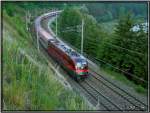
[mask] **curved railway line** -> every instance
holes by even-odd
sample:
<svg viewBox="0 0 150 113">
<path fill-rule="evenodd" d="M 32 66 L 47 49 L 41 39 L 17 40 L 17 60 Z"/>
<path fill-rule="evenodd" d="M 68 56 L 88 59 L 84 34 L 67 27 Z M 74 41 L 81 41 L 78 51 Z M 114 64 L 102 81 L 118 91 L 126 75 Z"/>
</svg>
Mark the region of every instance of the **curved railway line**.
<svg viewBox="0 0 150 113">
<path fill-rule="evenodd" d="M 141 101 L 139 100 L 129 93 L 122 89 L 118 86 L 115 84 L 111 82 L 107 79 L 101 75 L 97 73 L 92 71 L 93 72 L 88 73 L 91 75 L 89 79 L 87 79 L 87 83 L 88 82 L 94 85 L 98 90 L 100 90 L 106 95 L 104 96 L 108 95 L 106 96 L 110 98 L 115 101 L 113 102 L 116 103 L 117 103 L 122 110 L 141 110 L 139 111 L 147 109 L 147 105 Z"/>
<path fill-rule="evenodd" d="M 100 74 L 99 74 L 96 72 L 92 70 L 91 69 L 92 73 L 96 73 L 91 75 L 96 75 L 95 76 L 91 76 L 96 79 L 100 82 L 102 83 L 109 88 L 115 92 L 119 95 L 122 95 L 122 96 L 124 99 L 125 97 L 127 101 L 128 100 L 129 102 L 133 103 L 131 100 L 132 97 L 132 99 L 135 99 L 132 101 L 136 101 L 142 105 L 144 106 L 142 107 L 148 107 L 146 106 L 148 105 L 143 102 L 139 100 L 134 96 L 129 93 L 115 84 L 114 83 L 110 81 L 106 78 Z M 130 97 L 130 98 L 131 99 L 128 99 L 127 98 L 126 96 L 125 96 L 124 96 L 120 93 L 119 92 L 122 92 L 125 94 L 123 95 L 127 95 L 129 97 Z M 108 83 L 111 85 L 106 84 Z M 99 76 L 96 76 L 97 74 Z M 118 90 L 118 93 L 117 91 L 115 90 Z M 91 72 L 89 73 L 91 74 Z"/>
<path fill-rule="evenodd" d="M 123 89 L 112 82 L 110 81 L 106 78 L 100 74 L 91 69 L 90 68 L 90 73 L 89 71 L 90 76 L 86 79 L 84 81 L 76 82 L 72 82 L 76 87 L 76 89 L 80 89 L 88 99 L 96 108 L 97 110 L 112 111 L 145 111 L 148 109 L 148 105 L 143 102 L 132 95 L 128 92 Z M 45 28 L 45 32 L 46 31 L 50 34 L 48 35 L 52 35 L 51 31 L 48 31 L 48 26 L 47 23 L 44 25 L 47 25 Z M 46 17 L 43 16 L 42 22 L 43 21 L 47 19 L 48 20 L 49 20 L 53 17 L 50 17 L 46 15 Z M 48 57 L 48 53 L 46 53 L 46 49 L 42 48 L 44 51 L 45 49 L 45 54 L 47 54 L 46 56 Z M 57 63 L 56 61 L 55 63 L 59 65 L 58 61 Z M 42 24 L 40 23 L 37 25 Z M 47 22 L 48 22 L 49 21 L 44 21 Z"/>
</svg>

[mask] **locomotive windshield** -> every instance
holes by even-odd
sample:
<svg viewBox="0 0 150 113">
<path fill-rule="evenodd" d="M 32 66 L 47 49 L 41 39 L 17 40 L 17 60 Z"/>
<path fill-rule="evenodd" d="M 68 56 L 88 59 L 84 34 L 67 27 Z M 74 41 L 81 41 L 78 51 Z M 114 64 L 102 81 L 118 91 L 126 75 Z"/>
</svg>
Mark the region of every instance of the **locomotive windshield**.
<svg viewBox="0 0 150 113">
<path fill-rule="evenodd" d="M 87 61 L 84 59 L 75 59 L 76 63 L 76 68 L 79 69 L 83 69 L 87 67 Z"/>
<path fill-rule="evenodd" d="M 86 64 L 86 60 L 84 59 L 75 59 L 75 60 L 77 63 Z"/>
</svg>

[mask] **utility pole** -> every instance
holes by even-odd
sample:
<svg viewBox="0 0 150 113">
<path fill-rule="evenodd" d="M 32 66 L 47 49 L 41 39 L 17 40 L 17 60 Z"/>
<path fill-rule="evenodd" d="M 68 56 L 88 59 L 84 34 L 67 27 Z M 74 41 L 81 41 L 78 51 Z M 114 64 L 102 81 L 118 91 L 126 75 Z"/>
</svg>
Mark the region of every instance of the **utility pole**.
<svg viewBox="0 0 150 113">
<path fill-rule="evenodd" d="M 81 49 L 80 50 L 82 55 L 83 55 L 83 51 L 84 39 L 84 19 L 82 19 L 82 25 L 77 25 L 75 26 L 78 27 L 80 26 L 81 30 L 80 29 L 81 33 Z M 70 27 L 67 27 L 67 30 L 61 31 L 62 32 L 66 32 L 73 31 L 73 29 L 72 31 Z M 74 25 L 73 27 L 75 27 Z M 70 29 L 70 30 L 69 31 L 69 29 Z"/>
<path fill-rule="evenodd" d="M 28 10 L 29 18 L 29 24 L 30 22 L 31 15 L 29 11 Z"/>
<path fill-rule="evenodd" d="M 27 32 L 29 30 L 29 26 L 28 26 L 30 23 L 30 18 L 31 16 L 28 10 L 26 13 L 25 21 L 26 19 L 26 26 Z"/>
<path fill-rule="evenodd" d="M 83 41 L 84 36 L 83 38 L 84 34 L 84 19 L 82 19 L 82 25 L 81 38 L 81 54 L 83 54 L 83 43 L 84 39 Z"/>
<path fill-rule="evenodd" d="M 56 38 L 57 36 L 57 13 L 56 15 Z"/>
<path fill-rule="evenodd" d="M 37 41 L 37 47 L 39 53 L 39 39 L 38 32 L 38 28 L 36 28 Z"/>
<path fill-rule="evenodd" d="M 28 24 L 27 26 L 28 22 L 27 17 L 27 11 L 26 14 L 25 18 L 26 22 L 26 28 L 28 32 Z"/>
<path fill-rule="evenodd" d="M 28 30 L 30 30 L 30 19 L 31 15 L 29 11 L 28 12 Z"/>
</svg>

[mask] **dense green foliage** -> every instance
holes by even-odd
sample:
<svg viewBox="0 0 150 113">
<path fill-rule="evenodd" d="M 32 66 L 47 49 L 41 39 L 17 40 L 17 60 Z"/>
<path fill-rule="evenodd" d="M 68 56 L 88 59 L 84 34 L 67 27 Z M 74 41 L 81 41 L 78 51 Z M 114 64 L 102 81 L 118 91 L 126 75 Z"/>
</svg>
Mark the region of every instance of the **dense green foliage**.
<svg viewBox="0 0 150 113">
<path fill-rule="evenodd" d="M 87 7 L 89 11 L 89 14 L 94 15 L 92 16 L 96 17 L 97 21 L 100 22 L 109 21 L 115 19 L 117 19 L 122 16 L 129 12 L 129 11 L 133 13 L 135 18 L 141 19 L 145 19 L 146 21 L 147 17 L 147 5 L 146 1 L 145 3 L 141 2 L 143 3 L 137 2 L 133 3 L 131 2 L 127 3 L 119 2 L 114 3 L 116 2 L 111 3 L 113 2 L 108 2 L 102 3 L 98 2 L 100 3 L 87 3 L 85 4 Z"/>
<path fill-rule="evenodd" d="M 75 92 L 66 89 L 63 85 L 59 83 L 57 77 L 52 71 L 48 64 L 48 62 L 45 58 L 43 54 L 37 51 L 33 38 L 30 33 L 26 29 L 25 21 L 26 7 L 29 4 L 23 5 L 22 3 L 20 7 L 18 3 L 11 3 L 7 2 L 3 4 L 3 21 L 2 19 L 3 25 L 3 59 L 2 57 L 3 65 L 2 72 L 3 78 L 3 82 L 2 86 L 3 94 L 3 99 L 2 101 L 4 106 L 2 110 L 79 110 L 90 109 L 85 103 L 85 101 Z M 32 5 L 32 10 L 36 10 L 36 6 L 34 9 L 34 5 Z M 31 12 L 31 14 L 37 16 L 42 12 L 37 12 L 40 13 L 36 15 Z"/>
<path fill-rule="evenodd" d="M 115 31 L 111 33 L 109 33 L 103 29 L 103 24 L 98 24 L 94 17 L 88 14 L 88 11 L 82 7 L 80 8 L 82 9 L 72 8 L 66 8 L 63 13 L 62 13 L 58 19 L 58 26 L 59 36 L 61 37 L 69 43 L 74 46 L 79 50 L 80 49 L 81 39 L 81 32 L 77 32 L 77 31 L 81 31 L 81 28 L 75 28 L 71 26 L 81 25 L 81 22 L 83 18 L 85 22 L 84 31 L 84 52 L 94 58 L 98 59 L 102 67 L 108 67 L 112 70 L 114 70 L 125 75 L 131 80 L 138 84 L 139 84 L 145 87 L 147 86 L 147 83 L 140 80 L 138 79 L 143 79 L 147 81 L 148 72 L 147 68 L 148 68 L 147 60 L 148 34 L 143 31 L 143 29 L 141 29 L 137 32 L 132 31 L 131 28 L 140 21 L 136 21 L 136 19 L 132 12 L 124 13 L 124 15 L 120 16 L 118 21 L 116 21 Z M 67 27 L 70 27 L 70 32 Z M 66 32 L 62 32 L 65 31 L 66 29 Z"/>
<path fill-rule="evenodd" d="M 62 14 L 60 16 L 58 20 L 58 27 L 59 35 L 65 40 L 78 49 L 82 48 L 81 47 L 81 31 L 82 17 L 84 20 L 84 52 L 85 52 L 90 55 L 96 55 L 96 53 L 98 51 L 94 51 L 97 50 L 98 46 L 101 39 L 99 34 L 101 34 L 102 37 L 104 33 L 99 30 L 102 29 L 98 25 L 96 21 L 93 16 L 85 14 L 80 12 L 84 10 L 78 10 L 75 8 L 66 8 Z M 69 25 L 69 28 L 68 27 Z M 69 30 L 69 33 L 68 31 Z"/>
<path fill-rule="evenodd" d="M 61 35 L 66 41 L 70 42 L 70 44 L 79 44 L 75 42 L 79 42 L 78 33 L 74 31 L 72 31 L 67 33 L 62 29 L 69 27 L 67 26 L 72 27 L 74 27 L 74 25 L 79 25 L 81 22 L 81 17 L 82 17 L 81 13 L 77 10 L 69 10 L 69 8 L 65 8 L 67 9 L 62 14 L 59 19 L 58 22 L 59 20 L 58 30 L 59 28 L 58 32 L 59 30 Z M 63 18 L 68 18 L 64 20 L 63 19 Z M 59 26 L 63 26 L 64 27 L 59 27 Z M 76 26 L 75 29 L 77 30 Z M 77 46 L 79 45 L 74 45 Z M 71 21 L 73 22 L 70 22 Z M 68 38 L 69 37 L 71 38 Z"/>
<path fill-rule="evenodd" d="M 124 71 L 123 73 L 130 79 L 134 81 L 139 84 L 141 84 L 144 86 L 148 85 L 147 84 L 138 80 L 137 76 L 142 79 L 146 80 L 147 82 L 148 78 L 148 72 L 147 56 L 148 40 L 147 33 L 146 33 L 141 29 L 140 31 L 136 32 L 132 31 L 131 28 L 133 27 L 134 23 L 133 19 L 130 14 L 125 15 L 127 16 L 123 16 L 119 21 L 117 26 L 116 24 L 116 29 L 113 38 L 106 40 L 99 50 L 101 51 L 98 56 L 98 58 L 102 59 Z"/>
</svg>

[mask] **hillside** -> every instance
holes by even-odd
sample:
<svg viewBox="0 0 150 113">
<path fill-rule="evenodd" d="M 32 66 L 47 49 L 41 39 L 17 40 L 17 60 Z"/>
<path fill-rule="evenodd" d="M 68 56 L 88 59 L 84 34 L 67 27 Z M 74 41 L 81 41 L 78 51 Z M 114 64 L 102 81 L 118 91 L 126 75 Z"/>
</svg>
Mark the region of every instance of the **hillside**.
<svg viewBox="0 0 150 113">
<path fill-rule="evenodd" d="M 21 7 L 16 3 L 6 3 L 3 9 L 3 16 L 2 20 L 3 24 L 3 59 L 2 57 L 3 65 L 2 71 L 3 70 L 2 76 L 3 80 L 3 87 L 3 110 L 81 110 L 88 109 L 88 107 L 83 99 L 75 92 L 65 88 L 62 84 L 58 81 L 56 76 L 48 65 L 49 62 L 45 59 L 44 55 L 40 52 L 38 52 L 32 36 L 26 29 L 25 15 L 28 11 L 24 9 L 26 8 Z M 35 9 L 37 8 L 33 6 L 31 10 Z M 43 13 L 41 8 L 41 12 L 39 12 L 39 15 Z"/>
<path fill-rule="evenodd" d="M 97 3 L 86 3 L 84 4 L 87 8 L 89 14 L 93 15 L 99 23 L 113 21 L 111 20 L 120 19 L 118 18 L 124 15 L 129 12 L 132 12 L 134 16 L 134 19 L 137 19 L 142 21 L 146 21 L 147 17 L 147 7 L 148 7 L 146 2 L 127 2 L 129 3 L 125 2 L 101 2 Z"/>
</svg>

